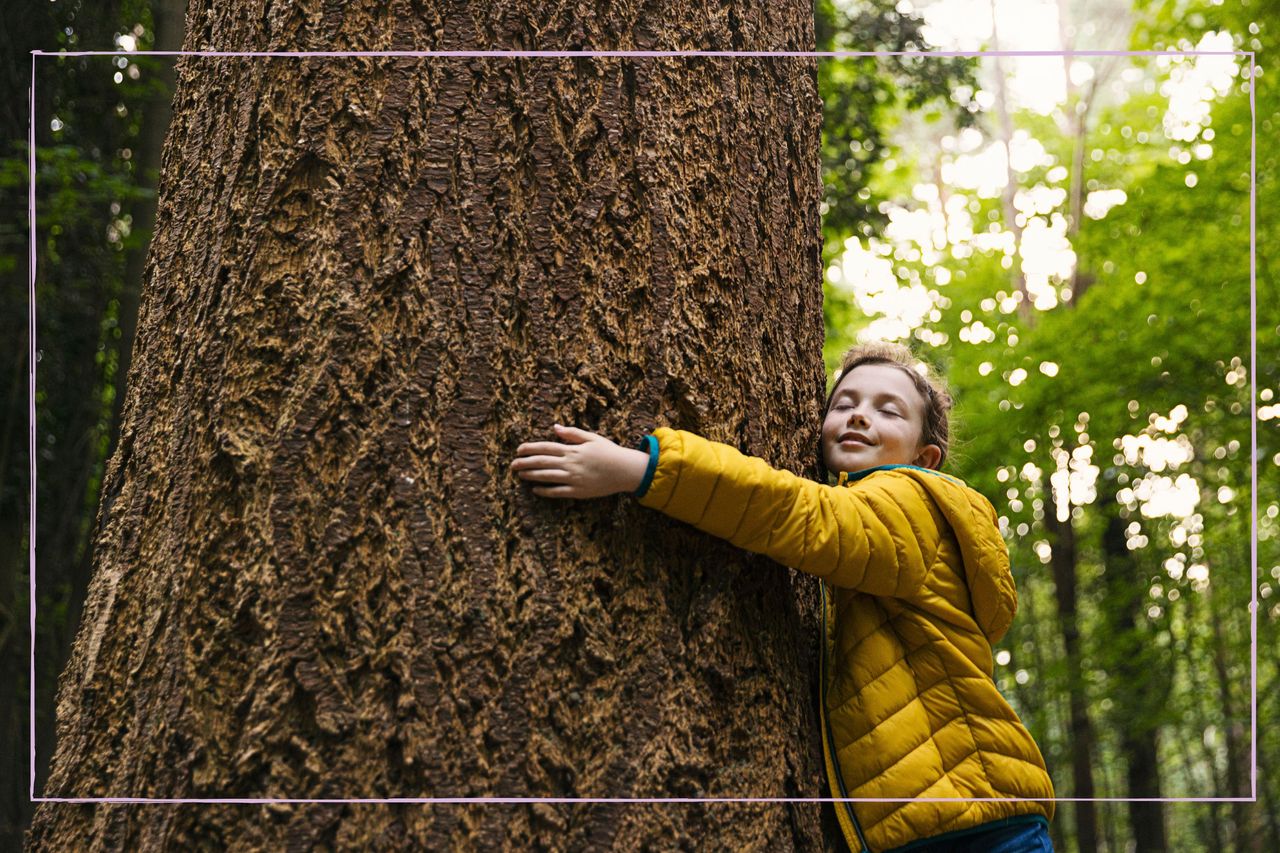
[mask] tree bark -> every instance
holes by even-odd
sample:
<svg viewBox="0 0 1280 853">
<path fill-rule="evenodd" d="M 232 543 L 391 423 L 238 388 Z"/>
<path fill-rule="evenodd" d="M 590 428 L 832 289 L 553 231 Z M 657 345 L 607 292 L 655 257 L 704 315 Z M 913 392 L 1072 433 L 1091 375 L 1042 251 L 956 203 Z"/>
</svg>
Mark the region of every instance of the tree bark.
<svg viewBox="0 0 1280 853">
<path fill-rule="evenodd" d="M 535 498 L 505 471 L 518 443 L 547 435 L 552 421 L 575 423 L 629 443 L 659 423 L 696 430 L 797 471 L 811 466 L 823 387 L 818 146 L 820 111 L 812 59 L 427 58 L 257 59 L 184 59 L 163 160 L 155 238 L 147 268 L 120 441 L 105 480 L 89 601 L 60 690 L 58 740 L 47 795 L 246 798 L 822 796 L 820 757 L 810 693 L 815 585 L 619 498 L 566 504 Z M 823 842 L 817 806 L 561 804 L 460 806 L 314 805 L 167 807 L 43 804 L 29 836 L 32 849 L 341 848 L 345 849 L 666 848 L 817 849 Z M 618 9 L 607 17 L 515 3 L 487 9 L 482 21 L 464 6 L 271 6 L 239 0 L 191 9 L 186 49 L 812 49 L 812 8 L 801 3 L 712 7 L 682 1 Z"/>
</svg>

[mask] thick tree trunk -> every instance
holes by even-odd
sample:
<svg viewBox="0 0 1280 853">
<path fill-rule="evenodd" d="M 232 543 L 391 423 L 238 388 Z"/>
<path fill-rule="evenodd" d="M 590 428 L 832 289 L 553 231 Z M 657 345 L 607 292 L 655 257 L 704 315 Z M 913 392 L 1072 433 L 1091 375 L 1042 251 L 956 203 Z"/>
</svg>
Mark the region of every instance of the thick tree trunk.
<svg viewBox="0 0 1280 853">
<path fill-rule="evenodd" d="M 822 388 L 818 139 L 820 112 L 812 60 L 506 58 L 191 59 L 182 63 L 162 172 L 160 201 L 119 445 L 105 483 L 90 598 L 60 694 L 58 745 L 47 793 L 59 797 L 821 796 L 821 767 L 810 695 L 813 585 L 620 498 L 568 504 L 535 498 L 505 471 L 518 442 L 546 435 L 556 419 L 629 441 L 658 423 L 688 427 L 798 471 L 811 464 Z M 215 806 L 200 808 L 44 804 L 30 835 L 35 849 L 342 848 L 819 848 L 818 807 L 542 803 L 536 806 Z M 470 8 L 275 6 L 264 16 L 241 0 L 192 10 L 188 49 L 806 49 L 813 41 L 809 5 L 666 3 L 599 16 L 515 5 L 486 9 L 482 27 Z"/>
</svg>

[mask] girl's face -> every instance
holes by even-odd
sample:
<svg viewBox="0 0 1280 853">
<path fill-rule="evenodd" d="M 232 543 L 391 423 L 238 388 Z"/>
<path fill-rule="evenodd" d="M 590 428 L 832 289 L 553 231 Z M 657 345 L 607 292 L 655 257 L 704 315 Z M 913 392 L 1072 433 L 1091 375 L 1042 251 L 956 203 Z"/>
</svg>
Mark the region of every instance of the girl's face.
<svg viewBox="0 0 1280 853">
<path fill-rule="evenodd" d="M 909 464 L 933 468 L 941 457 L 941 449 L 936 445 L 922 445 L 925 402 L 903 368 L 887 364 L 862 364 L 842 376 L 833 395 L 822 426 L 822 444 L 825 464 L 831 472 L 855 472 L 882 465 Z"/>
</svg>

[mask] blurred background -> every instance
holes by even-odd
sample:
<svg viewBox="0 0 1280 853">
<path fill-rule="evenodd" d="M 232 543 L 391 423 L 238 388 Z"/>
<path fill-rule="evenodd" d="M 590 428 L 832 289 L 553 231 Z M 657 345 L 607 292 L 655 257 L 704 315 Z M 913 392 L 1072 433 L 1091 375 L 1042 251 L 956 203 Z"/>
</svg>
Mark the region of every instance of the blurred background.
<svg viewBox="0 0 1280 853">
<path fill-rule="evenodd" d="M 1279 551 L 1280 358 L 1274 242 L 1275 133 L 1280 111 L 1274 77 L 1230 51 L 1263 51 L 1280 16 L 1280 2 L 1061 0 L 820 1 L 814 9 L 818 50 L 1051 52 L 1043 56 L 882 56 L 818 61 L 824 111 L 824 287 L 828 374 L 851 344 L 871 337 L 906 341 L 947 377 L 958 400 L 949 468 L 992 499 L 1007 537 L 1020 593 L 1020 616 L 997 650 L 997 681 L 1036 735 L 1062 798 L 1252 798 L 1258 802 L 1059 803 L 1054 832 L 1059 851 L 1280 851 L 1280 764 Z M 5 294 L 0 426 L 0 677 L 13 686 L 0 737 L 20 747 L 0 756 L 0 847 L 15 850 L 28 819 L 27 97 L 31 50 L 120 49 L 118 57 L 42 58 L 36 64 L 38 590 L 36 685 L 38 776 L 52 751 L 54 686 L 67 655 L 88 578 L 89 544 L 104 464 L 114 445 L 154 200 L 155 175 L 168 118 L 174 62 L 137 52 L 180 47 L 184 2 L 12 0 L 0 11 L 7 83 L 0 168 L 0 284 Z M 1257 113 L 1257 365 L 1250 372 L 1250 100 Z M 1257 732 L 1252 731 L 1251 601 L 1257 592 Z M 1217 51 L 1199 56 L 1072 55 L 1072 51 Z M 1251 488 L 1252 429 L 1256 430 L 1258 490 Z M 1252 587 L 1252 533 L 1256 532 L 1258 584 Z"/>
</svg>

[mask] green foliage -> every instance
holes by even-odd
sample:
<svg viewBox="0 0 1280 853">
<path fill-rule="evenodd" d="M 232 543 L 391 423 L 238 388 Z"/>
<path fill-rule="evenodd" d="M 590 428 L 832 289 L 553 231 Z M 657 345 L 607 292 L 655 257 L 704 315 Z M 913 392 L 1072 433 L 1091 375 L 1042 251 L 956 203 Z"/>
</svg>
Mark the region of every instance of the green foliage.
<svg viewBox="0 0 1280 853">
<path fill-rule="evenodd" d="M 962 126 L 972 123 L 976 106 L 961 94 L 974 91 L 973 61 L 965 58 L 924 58 L 917 56 L 861 56 L 819 59 L 819 92 L 824 104 L 822 155 L 824 187 L 824 257 L 828 262 L 838 253 L 846 237 L 876 233 L 886 221 L 877 204 L 882 198 L 871 189 L 871 174 L 884 159 L 887 132 L 900 112 L 926 110 L 936 121 L 946 113 Z M 911 52 L 928 51 L 929 47 L 921 33 L 922 21 L 917 15 L 900 13 L 890 0 L 866 0 L 838 5 L 832 0 L 816 0 L 816 43 L 818 51 Z"/>
<path fill-rule="evenodd" d="M 1050 115 L 1015 110 L 1013 124 L 1043 144 L 1052 161 L 1016 174 L 1018 188 L 1070 187 L 1076 145 L 1083 145 L 1082 191 L 1123 190 L 1127 199 L 1098 218 L 1084 216 L 1068 238 L 1076 258 L 1076 280 L 1053 278 L 1052 285 L 1078 291 L 1051 309 L 1022 312 L 1010 300 L 1017 260 L 996 248 L 923 259 L 920 250 L 895 242 L 892 263 L 899 284 L 930 282 L 937 310 L 913 331 L 922 354 L 945 369 L 957 399 L 951 469 L 991 498 L 1005 524 L 1023 612 L 1001 647 L 1010 663 L 996 668 L 997 681 L 1033 728 L 1063 796 L 1069 796 L 1072 741 L 1066 705 L 1068 682 L 1048 554 L 1055 541 L 1045 520 L 1057 507 L 1046 480 L 1066 458 L 1092 488 L 1070 512 L 1076 538 L 1083 690 L 1099 741 L 1094 755 L 1098 796 L 1124 796 L 1125 733 L 1159 732 L 1164 796 L 1230 796 L 1241 778 L 1227 761 L 1229 731 L 1248 771 L 1250 636 L 1249 599 L 1258 592 L 1258 641 L 1264 650 L 1280 642 L 1280 548 L 1280 419 L 1269 413 L 1253 423 L 1250 409 L 1280 403 L 1280 300 L 1275 299 L 1277 218 L 1271 213 L 1280 156 L 1266 141 L 1280 126 L 1280 95 L 1271 74 L 1257 80 L 1258 172 L 1256 371 L 1250 371 L 1250 95 L 1244 75 L 1210 105 L 1210 121 L 1193 142 L 1165 136 L 1169 65 L 1136 56 L 1129 66 L 1139 71 L 1100 88 L 1079 143 L 1071 132 L 1076 100 Z M 1132 47 L 1194 47 L 1204 33 L 1226 28 L 1242 49 L 1260 50 L 1280 12 L 1277 2 L 1212 5 L 1173 1 L 1137 3 Z M 1246 849 L 1245 833 L 1280 844 L 1276 818 L 1255 808 L 1255 826 L 1235 825 L 1237 811 L 1215 813 L 1199 806 L 1167 810 L 1168 830 L 1181 849 Z M 928 145 L 929 123 L 909 116 L 896 119 L 913 134 L 899 145 L 891 135 L 881 155 L 896 162 L 894 173 L 871 172 L 868 190 L 909 211 L 926 207 L 911 194 L 914 184 L 934 182 L 930 159 L 910 153 Z M 1259 764 L 1280 767 L 1280 741 L 1265 724 L 1280 714 L 1280 667 L 1266 655 L 1259 658 Z M 1145 513 L 1137 493 L 1158 476 L 1191 478 L 1198 500 L 1190 516 Z M 827 284 L 828 361 L 870 322 L 846 290 Z M 1124 437 L 1185 441 L 1192 455 L 1172 467 L 1121 452 Z M 966 192 L 973 230 L 1008 229 L 1000 200 Z M 1257 502 L 1259 588 L 1250 588 L 1252 501 Z M 1104 834 L 1123 847 L 1126 829 L 1114 818 L 1104 813 Z M 1257 431 L 1258 494 L 1251 494 L 1250 440 Z M 1023 219 L 1070 217 L 1068 192 L 1055 208 Z M 867 219 L 873 234 L 884 244 L 883 220 Z M 1280 784 L 1260 782 L 1267 794 L 1280 803 Z"/>
</svg>

